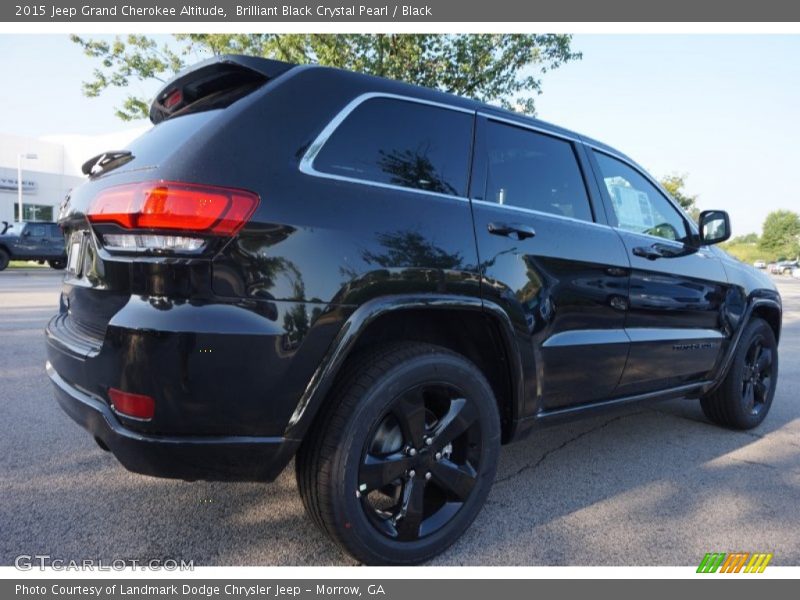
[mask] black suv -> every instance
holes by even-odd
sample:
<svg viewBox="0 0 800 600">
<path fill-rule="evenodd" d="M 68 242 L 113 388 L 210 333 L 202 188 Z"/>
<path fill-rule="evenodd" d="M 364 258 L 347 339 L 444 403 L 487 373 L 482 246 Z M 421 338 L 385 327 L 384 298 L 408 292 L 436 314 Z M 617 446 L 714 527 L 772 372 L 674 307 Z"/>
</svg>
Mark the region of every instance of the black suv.
<svg viewBox="0 0 800 600">
<path fill-rule="evenodd" d="M 708 419 L 727 427 L 748 429 L 765 419 L 776 387 L 782 300 L 768 278 L 711 246 L 730 236 L 727 214 L 706 210 L 696 227 L 642 168 L 612 148 L 561 128 L 467 99 L 353 72 L 225 55 L 181 73 L 158 94 L 149 113 L 155 127 L 122 151 L 106 153 L 86 163 L 90 180 L 72 192 L 59 219 L 69 236 L 69 263 L 58 313 L 47 326 L 48 371 L 63 409 L 130 470 L 150 475 L 188 479 L 271 481 L 295 457 L 298 486 L 309 516 L 345 550 L 364 563 L 413 564 L 435 556 L 458 538 L 480 511 L 493 480 L 501 446 L 550 423 L 644 400 L 683 397 L 699 400 Z"/>
<path fill-rule="evenodd" d="M 46 261 L 54 269 L 64 269 L 66 265 L 66 256 L 64 235 L 57 223 L 47 222 L 21 222 L 11 223 L 4 221 L 0 223 L 0 272 L 8 266 L 10 260 L 16 260 L 37 261 L 42 264 Z"/>
</svg>

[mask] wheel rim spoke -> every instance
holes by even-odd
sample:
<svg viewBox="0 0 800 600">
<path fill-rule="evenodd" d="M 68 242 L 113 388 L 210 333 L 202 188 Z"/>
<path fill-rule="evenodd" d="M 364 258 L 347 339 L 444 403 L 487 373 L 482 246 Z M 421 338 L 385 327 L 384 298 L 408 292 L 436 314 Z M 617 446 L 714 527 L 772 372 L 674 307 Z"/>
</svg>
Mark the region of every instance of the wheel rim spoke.
<svg viewBox="0 0 800 600">
<path fill-rule="evenodd" d="M 400 511 L 396 518 L 396 528 L 399 540 L 413 540 L 418 538 L 424 514 L 424 505 L 425 483 L 418 479 L 411 479 L 405 483 Z"/>
<path fill-rule="evenodd" d="M 755 366 L 758 372 L 762 374 L 766 372 L 771 366 L 772 362 L 772 351 L 766 348 L 760 347 L 760 351 L 758 355 L 756 355 Z"/>
<path fill-rule="evenodd" d="M 450 410 L 442 417 L 433 434 L 434 444 L 439 448 L 444 447 L 465 432 L 478 418 L 477 412 L 473 404 L 462 398 L 458 398 L 451 401 Z"/>
<path fill-rule="evenodd" d="M 750 365 L 754 365 L 757 361 L 762 349 L 761 343 L 759 341 L 755 341 L 747 355 L 751 358 L 747 361 Z"/>
<path fill-rule="evenodd" d="M 405 454 L 397 452 L 386 456 L 378 456 L 367 454 L 359 471 L 359 491 L 363 492 L 367 492 L 378 489 L 390 484 L 405 474 L 408 468 L 408 458 Z"/>
<path fill-rule="evenodd" d="M 745 384 L 745 388 L 743 393 L 745 404 L 748 408 L 753 409 L 755 404 L 755 386 L 752 382 L 748 380 Z"/>
<path fill-rule="evenodd" d="M 422 388 L 418 388 L 403 395 L 400 399 L 395 415 L 402 430 L 404 437 L 409 445 L 414 448 L 420 448 L 424 443 L 424 437 L 426 424 L 425 419 L 426 413 Z"/>
<path fill-rule="evenodd" d="M 765 402 L 767 394 L 769 387 L 769 382 L 768 378 L 763 380 L 757 381 L 754 385 L 754 396 L 756 400 L 761 403 Z"/>
<path fill-rule="evenodd" d="M 447 459 L 443 459 L 435 464 L 431 469 L 432 476 L 437 485 L 450 492 L 457 498 L 462 501 L 466 500 L 477 482 L 477 474 L 475 470 L 468 462 L 463 465 L 456 464 Z"/>
</svg>

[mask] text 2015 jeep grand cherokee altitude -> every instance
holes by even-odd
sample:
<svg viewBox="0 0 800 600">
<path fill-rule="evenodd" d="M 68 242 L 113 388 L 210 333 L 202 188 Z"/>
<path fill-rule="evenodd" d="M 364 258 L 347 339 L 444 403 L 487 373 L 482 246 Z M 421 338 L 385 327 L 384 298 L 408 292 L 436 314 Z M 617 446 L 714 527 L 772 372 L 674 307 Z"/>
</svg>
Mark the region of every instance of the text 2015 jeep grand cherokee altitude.
<svg viewBox="0 0 800 600">
<path fill-rule="evenodd" d="M 186 479 L 271 480 L 296 456 L 297 480 L 307 511 L 322 530 L 356 558 L 367 563 L 417 563 L 441 552 L 462 534 L 479 512 L 494 478 L 500 446 L 557 420 L 646 399 L 681 397 L 699 399 L 708 419 L 731 428 L 753 428 L 767 415 L 776 386 L 782 302 L 770 280 L 710 245 L 729 237 L 729 220 L 723 211 L 705 211 L 697 228 L 645 172 L 621 153 L 573 132 L 452 95 L 344 71 L 226 55 L 198 65 L 165 86 L 150 110 L 155 127 L 123 151 L 105 153 L 84 165 L 90 180 L 73 191 L 59 218 L 68 236 L 69 257 L 59 312 L 47 326 L 48 372 L 62 407 L 131 471 Z"/>
</svg>

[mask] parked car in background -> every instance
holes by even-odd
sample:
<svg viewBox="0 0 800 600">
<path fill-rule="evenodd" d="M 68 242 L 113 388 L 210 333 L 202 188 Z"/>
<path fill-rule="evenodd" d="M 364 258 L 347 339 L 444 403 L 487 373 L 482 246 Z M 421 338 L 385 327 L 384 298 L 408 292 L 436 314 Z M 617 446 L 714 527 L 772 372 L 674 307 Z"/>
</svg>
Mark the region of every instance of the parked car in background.
<svg viewBox="0 0 800 600">
<path fill-rule="evenodd" d="M 756 260 L 753 265 L 756 268 L 761 269 L 765 269 L 767 266 L 766 262 L 762 260 Z"/>
<path fill-rule="evenodd" d="M 792 269 L 791 275 L 792 277 L 800 279 L 800 266 Z"/>
<path fill-rule="evenodd" d="M 774 274 L 786 275 L 791 273 L 794 268 L 798 266 L 798 260 L 784 260 L 776 263 L 770 268 L 770 272 Z"/>
<path fill-rule="evenodd" d="M 129 469 L 149 475 L 187 479 L 272 481 L 295 457 L 297 484 L 307 513 L 322 531 L 362 563 L 413 564 L 432 558 L 457 540 L 481 510 L 495 476 L 501 447 L 549 424 L 640 401 L 683 397 L 698 401 L 709 421 L 734 429 L 752 429 L 768 415 L 777 382 L 782 303 L 773 280 L 714 246 L 731 236 L 725 211 L 703 211 L 695 224 L 649 174 L 624 154 L 598 141 L 535 119 L 430 89 L 342 70 L 223 55 L 186 70 L 157 93 L 149 115 L 155 126 L 130 146 L 86 161 L 87 182 L 71 191 L 58 220 L 69 236 L 69 262 L 57 313 L 47 325 L 48 373 L 63 409 Z"/>
<path fill-rule="evenodd" d="M 0 271 L 4 270 L 11 260 L 37 261 L 41 263 L 47 262 L 53 269 L 64 269 L 66 265 L 66 256 L 65 241 L 62 229 L 54 222 L 20 222 L 11 223 L 3 221 L 0 225 Z"/>
</svg>

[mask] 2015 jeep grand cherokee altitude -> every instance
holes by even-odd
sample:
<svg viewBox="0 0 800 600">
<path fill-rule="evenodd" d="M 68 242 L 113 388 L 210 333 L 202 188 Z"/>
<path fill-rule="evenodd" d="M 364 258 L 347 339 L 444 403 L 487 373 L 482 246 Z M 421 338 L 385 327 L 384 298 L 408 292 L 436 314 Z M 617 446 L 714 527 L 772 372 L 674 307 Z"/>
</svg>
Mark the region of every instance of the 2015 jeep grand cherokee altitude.
<svg viewBox="0 0 800 600">
<path fill-rule="evenodd" d="M 782 301 L 769 279 L 711 246 L 730 236 L 727 214 L 706 210 L 696 227 L 641 167 L 608 146 L 552 125 L 444 93 L 344 71 L 228 55 L 198 65 L 165 86 L 150 108 L 155 127 L 123 151 L 109 152 L 86 163 L 89 180 L 72 193 L 59 218 L 69 237 L 69 259 L 58 313 L 47 326 L 48 371 L 63 409 L 131 470 L 156 476 L 192 479 L 271 481 L 295 456 L 297 481 L 308 514 L 345 550 L 364 563 L 414 564 L 436 555 L 460 537 L 482 507 L 494 477 L 500 447 L 554 421 L 653 398 L 697 398 L 709 420 L 733 428 L 751 428 L 762 422 L 772 402 L 777 376 Z"/>
</svg>

